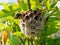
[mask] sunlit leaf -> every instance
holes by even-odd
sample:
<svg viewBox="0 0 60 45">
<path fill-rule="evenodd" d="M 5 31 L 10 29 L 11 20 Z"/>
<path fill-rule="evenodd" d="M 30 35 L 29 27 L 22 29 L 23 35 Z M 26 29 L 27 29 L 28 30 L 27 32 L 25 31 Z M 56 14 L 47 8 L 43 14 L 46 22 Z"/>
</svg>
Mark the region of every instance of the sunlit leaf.
<svg viewBox="0 0 60 45">
<path fill-rule="evenodd" d="M 36 9 L 36 2 L 31 0 L 30 1 L 31 5 L 31 9 Z"/>
<path fill-rule="evenodd" d="M 50 9 L 50 0 L 45 0 L 45 6 L 46 6 L 49 11 Z"/>
<path fill-rule="evenodd" d="M 36 5 L 35 9 L 36 8 L 42 9 L 42 5 L 40 4 L 39 0 L 33 0 L 35 1 L 35 7 Z"/>
<path fill-rule="evenodd" d="M 26 2 L 25 4 L 23 0 L 21 0 L 21 4 L 20 2 L 21 6 L 22 11 L 23 10 L 27 10 L 27 7 Z"/>
<path fill-rule="evenodd" d="M 9 12 L 10 10 L 7 4 L 3 3 L 2 4 L 4 7 L 4 9 L 8 10 Z"/>
<path fill-rule="evenodd" d="M 14 23 L 14 25 L 13 30 L 16 31 L 21 31 L 21 30 L 18 24 Z"/>
<path fill-rule="evenodd" d="M 12 7 L 13 10 L 15 11 L 19 9 L 20 7 L 20 5 L 16 4 L 15 3 Z"/>
<path fill-rule="evenodd" d="M 3 23 L 0 23 L 0 31 L 3 29 L 4 25 Z"/>
<path fill-rule="evenodd" d="M 12 34 L 19 37 L 23 36 L 22 35 L 22 32 L 19 32 L 17 31 Z"/>
<path fill-rule="evenodd" d="M 4 9 L 2 11 L 7 14 L 8 12 L 9 14 L 9 11 Z"/>
<path fill-rule="evenodd" d="M 55 18 L 51 18 L 50 17 L 49 22 L 46 23 L 48 23 L 48 27 L 47 34 L 49 35 L 55 33 L 59 30 L 60 24 L 60 20 L 58 20 Z"/>
</svg>

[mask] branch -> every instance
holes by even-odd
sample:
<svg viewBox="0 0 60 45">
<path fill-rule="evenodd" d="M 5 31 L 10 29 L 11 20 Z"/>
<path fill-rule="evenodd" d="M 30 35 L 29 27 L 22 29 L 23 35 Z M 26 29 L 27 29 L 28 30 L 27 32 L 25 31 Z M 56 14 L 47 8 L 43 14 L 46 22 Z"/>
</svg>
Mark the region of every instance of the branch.
<svg viewBox="0 0 60 45">
<path fill-rule="evenodd" d="M 20 4 L 20 0 L 17 0 L 18 4 Z"/>
</svg>

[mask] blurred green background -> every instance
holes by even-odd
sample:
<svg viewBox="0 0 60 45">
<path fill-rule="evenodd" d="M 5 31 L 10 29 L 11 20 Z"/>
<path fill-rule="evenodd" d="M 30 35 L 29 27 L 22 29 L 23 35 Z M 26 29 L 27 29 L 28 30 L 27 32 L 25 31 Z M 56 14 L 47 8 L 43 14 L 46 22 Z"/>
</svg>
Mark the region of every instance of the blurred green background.
<svg viewBox="0 0 60 45">
<path fill-rule="evenodd" d="M 8 38 L 6 44 L 7 45 L 44 45 L 42 44 L 47 45 L 60 45 L 60 31 L 59 33 L 60 27 L 60 8 L 59 10 L 60 6 L 59 1 L 60 3 L 60 1 L 56 0 L 29 0 L 31 5 L 31 9 L 34 10 L 37 8 L 40 8 L 38 9 L 43 10 L 44 18 L 45 20 L 49 15 L 48 23 L 47 21 L 48 25 L 46 26 L 45 24 L 46 28 L 45 26 L 43 34 L 40 38 L 29 39 L 27 35 L 26 37 L 24 34 L 23 35 L 19 26 L 20 21 L 19 23 L 19 19 L 16 19 L 14 18 L 15 14 L 19 13 L 17 12 L 27 11 L 29 9 L 28 6 L 28 1 L 26 0 L 20 0 L 19 4 L 17 0 L 0 0 L 0 35 L 2 35 L 2 33 L 4 30 L 8 31 Z M 2 41 L 2 36 L 0 36 L 0 41 Z M 56 32 L 57 34 L 55 34 Z M 58 34 L 58 36 L 56 35 Z M 53 34 L 55 35 L 52 35 Z"/>
</svg>

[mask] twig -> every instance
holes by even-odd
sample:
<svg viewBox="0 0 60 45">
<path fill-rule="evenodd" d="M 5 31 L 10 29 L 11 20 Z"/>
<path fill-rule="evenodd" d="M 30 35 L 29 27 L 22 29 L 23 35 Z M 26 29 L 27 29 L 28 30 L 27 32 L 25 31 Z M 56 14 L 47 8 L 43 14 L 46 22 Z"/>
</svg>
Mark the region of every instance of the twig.
<svg viewBox="0 0 60 45">
<path fill-rule="evenodd" d="M 20 0 L 17 0 L 18 4 L 20 4 Z"/>
</svg>

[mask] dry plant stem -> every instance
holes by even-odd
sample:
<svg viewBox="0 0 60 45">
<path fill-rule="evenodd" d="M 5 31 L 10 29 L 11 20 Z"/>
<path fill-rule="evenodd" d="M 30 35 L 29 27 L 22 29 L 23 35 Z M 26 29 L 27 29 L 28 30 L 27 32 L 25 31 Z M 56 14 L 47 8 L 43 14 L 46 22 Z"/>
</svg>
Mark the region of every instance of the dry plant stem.
<svg viewBox="0 0 60 45">
<path fill-rule="evenodd" d="M 2 45 L 6 45 L 7 40 L 8 36 L 8 32 L 4 30 L 2 33 Z"/>
<path fill-rule="evenodd" d="M 2 45 L 2 42 L 0 40 L 0 45 Z"/>
</svg>

